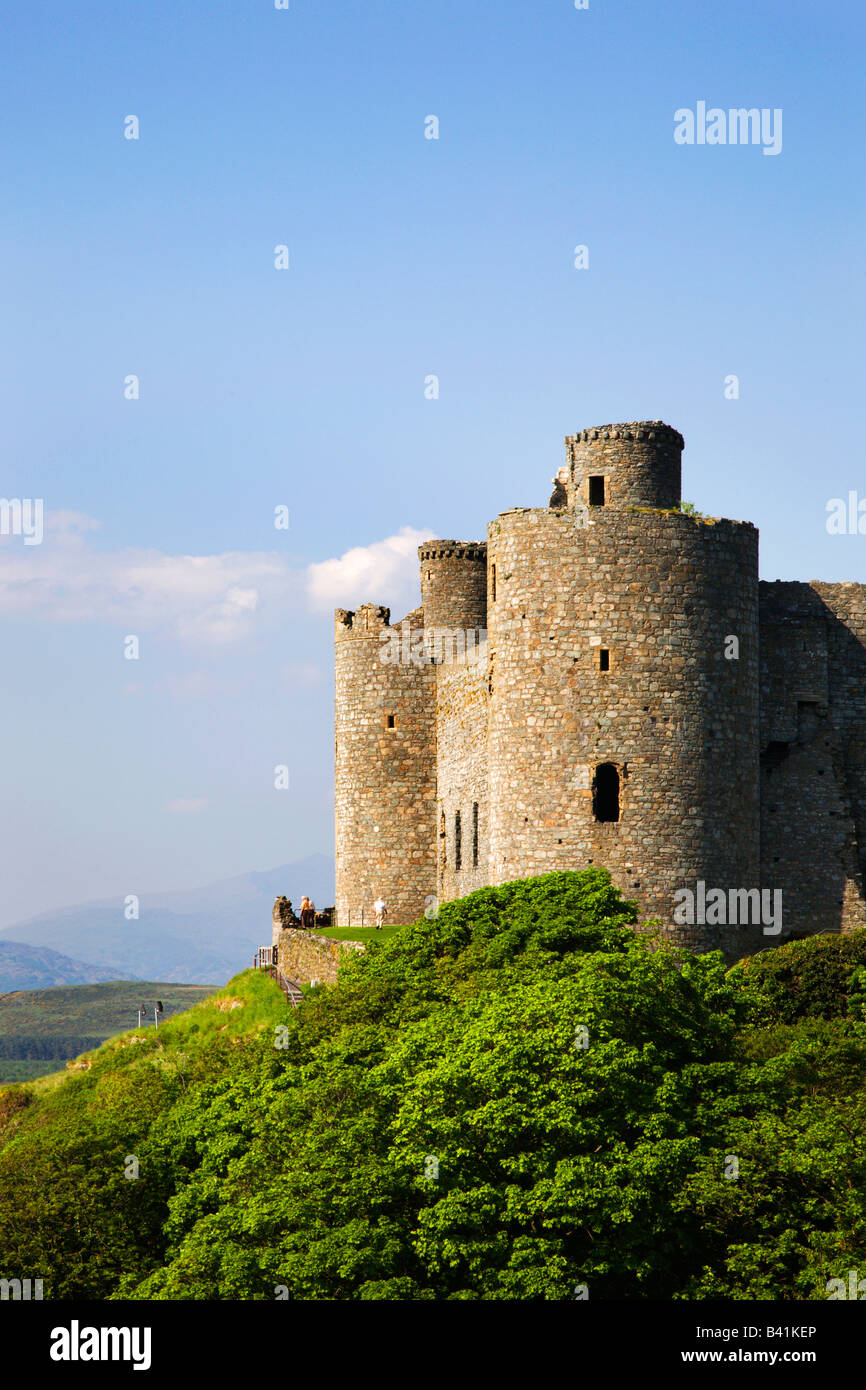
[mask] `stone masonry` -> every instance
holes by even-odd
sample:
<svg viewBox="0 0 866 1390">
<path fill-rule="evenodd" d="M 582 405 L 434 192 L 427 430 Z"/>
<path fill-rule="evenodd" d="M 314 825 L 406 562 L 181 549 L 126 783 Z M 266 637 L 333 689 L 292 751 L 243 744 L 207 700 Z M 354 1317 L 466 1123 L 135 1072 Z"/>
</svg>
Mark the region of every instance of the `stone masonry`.
<svg viewBox="0 0 866 1390">
<path fill-rule="evenodd" d="M 336 983 L 340 962 L 366 949 L 363 943 L 351 941 L 339 941 L 313 932 L 291 928 L 283 929 L 276 944 L 278 966 L 287 979 L 300 983 Z"/>
<path fill-rule="evenodd" d="M 548 507 L 510 509 L 489 524 L 486 543 L 437 540 L 419 547 L 422 607 L 392 626 L 389 610 L 371 606 L 336 614 L 336 917 L 341 926 L 371 924 L 375 896 L 386 899 L 390 922 L 407 922 L 479 887 L 557 870 L 604 866 L 645 918 L 658 919 L 669 939 L 697 950 L 721 948 L 730 959 L 799 936 L 866 925 L 866 585 L 758 582 L 758 531 L 749 523 L 692 516 L 680 511 L 681 435 L 656 421 L 604 426 L 569 437 Z M 743 902 L 752 889 L 781 894 L 781 931 L 752 909 L 733 921 L 682 917 L 683 889 L 700 897 L 700 884 Z"/>
</svg>

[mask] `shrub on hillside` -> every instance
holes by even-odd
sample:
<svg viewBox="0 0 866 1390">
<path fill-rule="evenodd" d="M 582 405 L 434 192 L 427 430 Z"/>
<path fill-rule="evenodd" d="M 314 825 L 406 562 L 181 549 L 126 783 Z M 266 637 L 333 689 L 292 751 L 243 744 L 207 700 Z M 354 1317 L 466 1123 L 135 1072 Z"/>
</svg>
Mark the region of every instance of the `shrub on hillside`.
<svg viewBox="0 0 866 1390">
<path fill-rule="evenodd" d="M 866 928 L 844 934 L 824 934 L 778 946 L 738 963 L 729 973 L 730 980 L 741 988 L 754 1023 L 792 1023 L 809 1018 L 845 1018 L 863 1019 L 866 1000 Z"/>
<path fill-rule="evenodd" d="M 336 986 L 312 992 L 293 1013 L 269 978 L 248 970 L 226 992 L 244 1008 L 225 1011 L 216 999 L 174 1020 L 135 1048 L 118 1038 L 94 1055 L 92 1069 L 15 1113 L 13 1141 L 0 1148 L 0 1266 L 9 1278 L 39 1269 L 49 1296 L 273 1300 L 277 1289 L 292 1300 L 571 1299 L 586 1284 L 591 1298 L 823 1298 L 826 1280 L 866 1261 L 866 1165 L 859 1141 L 866 1118 L 866 1025 L 850 1017 L 778 1020 L 786 990 L 763 957 L 726 973 L 721 956 L 649 948 L 605 871 L 593 869 L 482 889 L 348 961 Z M 863 993 L 861 968 L 814 943 L 799 1002 L 845 998 L 852 1013 Z M 140 1178 L 127 1183 L 122 1164 L 128 1152 L 139 1156 Z"/>
</svg>

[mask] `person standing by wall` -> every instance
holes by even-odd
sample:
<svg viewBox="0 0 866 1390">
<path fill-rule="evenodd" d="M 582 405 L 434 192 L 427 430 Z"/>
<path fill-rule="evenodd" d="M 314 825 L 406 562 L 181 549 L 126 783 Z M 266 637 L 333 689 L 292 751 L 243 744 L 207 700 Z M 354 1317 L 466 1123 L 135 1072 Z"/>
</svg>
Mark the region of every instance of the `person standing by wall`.
<svg viewBox="0 0 866 1390">
<path fill-rule="evenodd" d="M 381 929 L 383 925 L 387 909 L 385 902 L 379 895 L 373 905 L 375 916 L 376 929 Z"/>
<path fill-rule="evenodd" d="M 300 924 L 302 929 L 307 930 L 313 928 L 315 921 L 315 912 L 309 898 L 305 895 L 302 899 L 300 907 Z"/>
</svg>

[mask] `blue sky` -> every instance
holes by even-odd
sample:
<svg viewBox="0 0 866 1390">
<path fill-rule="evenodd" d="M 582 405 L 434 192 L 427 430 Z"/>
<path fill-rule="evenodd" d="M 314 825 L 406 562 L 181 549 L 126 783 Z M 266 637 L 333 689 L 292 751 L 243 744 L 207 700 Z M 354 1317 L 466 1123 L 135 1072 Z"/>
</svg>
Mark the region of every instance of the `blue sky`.
<svg viewBox="0 0 866 1390">
<path fill-rule="evenodd" d="M 483 538 L 487 521 L 509 505 L 544 505 L 566 432 L 611 421 L 662 417 L 685 434 L 684 495 L 703 510 L 759 524 L 763 578 L 862 579 L 866 537 L 827 534 L 826 501 L 866 487 L 862 450 L 863 189 L 861 104 L 864 19 L 856 7 L 745 2 L 714 6 L 472 0 L 293 0 L 287 12 L 267 0 L 149 0 L 148 4 L 8 7 L 1 117 L 3 496 L 45 499 L 44 543 L 0 537 L 0 619 L 5 659 L 0 926 L 63 902 L 192 885 L 332 849 L 332 606 L 369 601 L 415 606 L 414 545 L 422 534 Z M 754 146 L 677 146 L 673 112 L 697 105 L 782 109 L 783 148 L 775 157 Z M 290 791 L 273 788 L 275 765 L 289 766 Z M 274 530 L 274 507 L 290 508 L 290 530 Z M 274 247 L 289 246 L 290 269 L 274 269 Z M 140 637 L 138 661 L 123 658 L 127 634 Z M 574 269 L 575 245 L 589 246 L 589 269 Z M 123 398 L 128 374 L 139 377 L 139 400 Z M 439 140 L 424 139 L 426 116 L 439 117 Z M 126 116 L 138 116 L 140 139 L 124 139 Z M 727 375 L 739 377 L 739 400 L 724 399 Z M 424 399 L 427 375 L 439 376 L 439 399 Z"/>
</svg>

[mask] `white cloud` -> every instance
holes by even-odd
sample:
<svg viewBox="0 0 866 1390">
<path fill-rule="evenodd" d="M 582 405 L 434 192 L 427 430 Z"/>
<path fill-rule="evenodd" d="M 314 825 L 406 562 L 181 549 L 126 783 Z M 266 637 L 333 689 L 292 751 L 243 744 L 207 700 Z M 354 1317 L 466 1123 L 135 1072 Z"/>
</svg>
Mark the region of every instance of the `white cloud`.
<svg viewBox="0 0 866 1390">
<path fill-rule="evenodd" d="M 208 806 L 208 798 L 202 796 L 201 798 L 183 799 L 178 799 L 170 802 L 165 806 L 168 813 L 175 814 L 195 814 L 200 812 Z"/>
<path fill-rule="evenodd" d="M 226 644 L 244 637 L 268 618 L 281 618 L 289 607 L 308 606 L 314 613 L 369 602 L 391 606 L 394 619 L 419 603 L 417 546 L 435 533 L 405 526 L 395 535 L 306 567 L 294 567 L 278 553 L 237 551 L 213 555 L 169 555 L 155 549 L 128 548 L 111 551 L 95 548 L 90 534 L 100 523 L 75 511 L 46 513 L 44 539 L 40 545 L 24 547 L 17 537 L 4 537 L 0 550 L 0 615 L 69 623 L 100 622 L 116 624 L 125 633 L 162 632 L 191 644 Z M 305 670 L 298 678 L 311 683 L 315 673 Z"/>
<path fill-rule="evenodd" d="M 368 602 L 390 606 L 395 619 L 419 604 L 419 564 L 417 550 L 419 544 L 435 535 L 433 531 L 402 527 L 397 534 L 364 547 L 354 547 L 340 557 L 312 564 L 308 568 L 308 594 L 312 607 L 317 610 L 341 607 L 352 609 L 363 603 Z"/>
<path fill-rule="evenodd" d="M 96 524 L 71 512 L 47 517 L 45 538 L 40 546 L 5 545 L 0 552 L 0 614 L 73 622 L 97 621 L 118 623 L 129 633 L 159 629 L 186 640 L 222 643 L 246 634 L 259 607 L 274 600 L 285 606 L 291 596 L 301 594 L 304 579 L 275 553 L 233 552 L 209 556 L 167 555 L 159 551 L 129 548 L 113 552 L 95 551 L 82 533 Z"/>
</svg>

